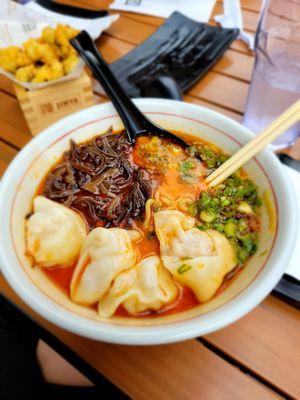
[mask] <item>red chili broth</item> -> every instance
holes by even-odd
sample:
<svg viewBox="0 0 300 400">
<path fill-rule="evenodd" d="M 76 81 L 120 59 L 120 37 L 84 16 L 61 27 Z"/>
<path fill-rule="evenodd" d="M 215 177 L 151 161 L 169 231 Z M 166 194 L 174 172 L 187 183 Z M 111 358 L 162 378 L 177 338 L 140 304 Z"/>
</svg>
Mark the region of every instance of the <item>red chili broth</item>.
<svg viewBox="0 0 300 400">
<path fill-rule="evenodd" d="M 190 185 L 180 182 L 178 178 L 178 171 L 172 170 L 168 170 L 168 179 L 163 175 L 158 178 L 159 186 L 163 193 L 168 193 L 172 199 L 176 199 L 182 196 L 182 193 L 187 194 L 196 199 L 201 191 L 206 189 L 205 183 L 200 180 L 194 187 Z M 153 317 L 172 314 L 188 310 L 200 304 L 191 289 L 187 287 L 179 287 L 179 296 L 175 302 L 158 311 L 151 311 L 139 315 L 139 317 Z M 136 229 L 142 233 L 142 239 L 136 244 L 138 253 L 138 261 L 148 256 L 160 254 L 159 249 L 159 242 L 156 236 L 149 241 L 148 234 L 152 232 L 153 226 L 149 228 L 144 228 L 141 221 L 133 221 L 132 229 Z M 65 293 L 70 296 L 70 284 L 76 263 L 69 267 L 59 266 L 43 270 L 46 276 Z M 148 139 L 142 137 L 138 139 L 132 154 L 133 161 L 138 165 L 143 165 L 143 161 L 137 151 L 139 143 L 143 143 Z M 241 268 L 228 279 L 225 278 L 223 283 L 215 295 L 216 296 L 226 289 L 232 280 L 240 273 Z M 116 311 L 114 315 L 125 317 L 132 317 L 121 304 Z M 46 177 L 39 186 L 36 195 L 43 194 Z M 193 136 L 184 135 L 186 141 L 192 144 L 195 140 Z M 197 143 L 209 144 L 204 141 L 197 139 Z M 103 226 L 103 222 L 99 221 L 95 226 Z M 181 132 L 179 136 L 183 136 Z M 157 176 L 154 178 L 157 180 Z"/>
</svg>

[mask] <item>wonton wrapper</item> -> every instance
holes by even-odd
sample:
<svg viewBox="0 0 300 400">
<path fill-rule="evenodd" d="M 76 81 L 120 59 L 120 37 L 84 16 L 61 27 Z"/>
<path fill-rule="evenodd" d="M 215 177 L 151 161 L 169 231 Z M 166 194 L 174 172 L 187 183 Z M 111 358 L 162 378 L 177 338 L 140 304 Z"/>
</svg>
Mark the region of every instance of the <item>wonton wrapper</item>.
<svg viewBox="0 0 300 400">
<path fill-rule="evenodd" d="M 132 268 L 123 272 L 117 276 L 111 288 L 100 301 L 98 309 L 101 316 L 105 317 L 109 317 L 113 314 L 121 303 L 130 315 L 136 315 L 148 310 L 158 310 L 175 300 L 178 294 L 178 289 L 172 278 L 170 273 L 165 268 L 158 256 L 151 256 L 144 259 Z"/>
<path fill-rule="evenodd" d="M 57 265 L 70 265 L 75 261 L 79 254 L 84 238 L 87 234 L 86 224 L 80 215 L 66 207 L 42 196 L 37 196 L 34 200 L 33 207 L 34 211 L 26 223 L 27 253 L 34 258 L 35 263 L 43 267 L 51 267 Z"/>
<path fill-rule="evenodd" d="M 197 298 L 201 302 L 205 302 L 212 298 L 222 283 L 225 275 L 235 267 L 236 263 L 235 255 L 231 245 L 225 236 L 214 230 L 201 231 L 194 227 L 195 223 L 193 218 L 187 217 L 179 211 L 168 210 L 158 212 L 154 214 L 155 228 L 156 233 L 160 242 L 160 248 L 163 264 L 171 273 L 178 282 L 191 288 Z"/>
<path fill-rule="evenodd" d="M 130 268 L 136 263 L 137 253 L 133 247 L 133 243 L 140 238 L 139 232 L 134 230 L 128 230 L 117 228 L 104 228 L 100 227 L 92 230 L 84 241 L 79 260 L 76 266 L 71 283 L 71 299 L 75 302 L 87 305 L 91 305 L 97 302 L 104 295 L 117 275 L 124 270 Z"/>
</svg>

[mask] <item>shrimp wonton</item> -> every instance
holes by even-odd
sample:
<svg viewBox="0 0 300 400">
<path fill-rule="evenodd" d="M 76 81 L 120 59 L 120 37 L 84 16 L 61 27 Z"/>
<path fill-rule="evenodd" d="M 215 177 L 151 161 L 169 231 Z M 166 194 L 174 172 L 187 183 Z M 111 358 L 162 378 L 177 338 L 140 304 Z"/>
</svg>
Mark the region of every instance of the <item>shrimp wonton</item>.
<svg viewBox="0 0 300 400">
<path fill-rule="evenodd" d="M 221 285 L 225 275 L 235 267 L 236 261 L 232 247 L 228 240 L 221 234 L 214 230 L 201 231 L 195 227 L 195 223 L 193 219 L 185 216 L 182 212 L 174 210 L 168 210 L 154 213 L 155 227 L 160 244 L 160 248 L 163 264 L 167 268 L 177 281 L 191 288 L 199 301 L 202 302 L 208 301 L 216 292 Z"/>
<path fill-rule="evenodd" d="M 41 196 L 37 196 L 34 200 L 33 214 L 29 218 L 26 223 L 27 233 L 27 254 L 31 256 L 38 265 L 45 267 L 52 267 L 56 265 L 70 265 L 75 261 L 79 254 L 83 240 L 87 233 L 86 224 L 79 214 L 68 208 L 53 201 Z"/>
<path fill-rule="evenodd" d="M 70 288 L 72 301 L 87 305 L 91 305 L 99 301 L 104 294 L 109 288 L 116 276 L 124 270 L 130 268 L 136 263 L 137 257 L 137 252 L 132 245 L 141 235 L 136 231 L 117 228 L 112 228 L 108 229 L 100 227 L 91 231 L 84 241 L 80 256 L 73 275 Z"/>
<path fill-rule="evenodd" d="M 175 300 L 178 294 L 178 289 L 171 275 L 162 264 L 160 258 L 156 256 L 151 256 L 144 259 L 131 269 L 125 271 L 118 275 L 109 291 L 104 296 L 99 305 L 99 314 L 105 317 L 109 317 L 113 314 L 121 303 L 128 313 L 132 315 L 137 315 L 145 311 L 152 310 L 158 310 Z"/>
</svg>

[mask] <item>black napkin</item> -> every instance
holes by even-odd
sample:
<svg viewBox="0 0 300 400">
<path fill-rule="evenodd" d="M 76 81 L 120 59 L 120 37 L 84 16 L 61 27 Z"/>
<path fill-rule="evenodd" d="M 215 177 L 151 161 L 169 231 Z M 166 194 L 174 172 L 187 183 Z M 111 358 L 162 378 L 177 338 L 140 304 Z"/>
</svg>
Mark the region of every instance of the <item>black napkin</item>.
<svg viewBox="0 0 300 400">
<path fill-rule="evenodd" d="M 178 86 L 180 91 L 186 91 L 212 67 L 236 38 L 239 32 L 239 29 L 228 29 L 197 22 L 189 18 L 178 12 L 174 12 L 156 32 L 140 45 L 117 61 L 110 65 L 112 70 L 129 96 L 134 97 L 146 96 L 145 87 L 151 87 L 148 81 L 160 79 L 160 77 L 166 77 L 174 79 Z"/>
</svg>

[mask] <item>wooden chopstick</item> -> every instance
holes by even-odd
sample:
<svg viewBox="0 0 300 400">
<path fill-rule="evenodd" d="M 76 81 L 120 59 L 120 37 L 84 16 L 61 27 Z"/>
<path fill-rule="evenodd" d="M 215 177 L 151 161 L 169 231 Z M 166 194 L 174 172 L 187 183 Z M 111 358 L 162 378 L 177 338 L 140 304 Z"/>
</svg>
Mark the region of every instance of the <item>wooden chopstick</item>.
<svg viewBox="0 0 300 400">
<path fill-rule="evenodd" d="M 300 120 L 300 100 L 298 100 L 256 137 L 245 145 L 216 170 L 206 178 L 206 183 L 208 183 L 210 187 L 216 186 L 222 182 L 248 161 L 270 143 L 294 124 Z"/>
<path fill-rule="evenodd" d="M 270 134 L 286 120 L 288 120 L 295 112 L 299 111 L 300 104 L 300 100 L 299 100 L 289 108 L 280 116 L 269 125 L 264 131 L 249 142 L 244 146 L 242 148 L 210 175 L 207 177 L 206 182 L 208 183 L 215 179 L 219 175 L 226 169 L 230 167 L 233 164 L 239 159 L 243 157 L 251 148 L 255 146 L 266 138 L 268 138 Z M 278 136 L 276 134 L 275 138 Z"/>
</svg>

